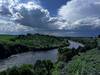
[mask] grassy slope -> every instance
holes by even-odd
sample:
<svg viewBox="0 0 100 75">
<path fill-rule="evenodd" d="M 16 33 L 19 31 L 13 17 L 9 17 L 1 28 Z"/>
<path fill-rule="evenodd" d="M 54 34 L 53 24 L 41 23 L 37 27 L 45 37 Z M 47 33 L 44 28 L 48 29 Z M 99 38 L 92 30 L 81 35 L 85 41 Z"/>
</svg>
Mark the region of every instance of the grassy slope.
<svg viewBox="0 0 100 75">
<path fill-rule="evenodd" d="M 87 50 L 88 51 L 84 53 L 80 53 L 80 56 L 74 56 L 72 60 L 67 63 L 63 62 L 64 61 L 60 62 L 60 61 L 56 64 L 54 69 L 53 70 L 53 74 L 51 75 L 100 75 L 100 50 L 96 48 L 95 49 Z M 98 39 L 98 43 L 100 43 L 100 39 Z"/>
<path fill-rule="evenodd" d="M 100 50 L 97 48 L 93 49 L 92 49 L 88 51 L 85 53 L 80 53 L 80 56 L 76 56 L 72 59 L 73 60 L 69 62 L 67 66 L 67 71 L 68 75 L 100 75 Z M 97 38 L 98 46 L 100 46 L 100 38 Z"/>
<path fill-rule="evenodd" d="M 80 53 L 80 56 L 76 55 L 78 56 L 74 56 L 72 60 L 67 63 L 62 61 L 59 61 L 55 66 L 55 68 L 53 72 L 53 75 L 100 75 L 100 49 L 98 48 L 93 48 L 95 49 L 87 50 L 88 51 L 84 53 Z M 97 41 L 99 46 L 100 46 L 100 39 L 99 37 Z"/>
<path fill-rule="evenodd" d="M 98 40 L 98 46 L 100 46 L 100 38 L 96 39 Z"/>
<path fill-rule="evenodd" d="M 80 56 L 74 56 L 72 60 L 67 63 L 66 63 L 62 61 L 58 62 L 55 66 L 55 69 L 53 71 L 53 75 L 100 75 L 100 50 L 96 49 L 91 49 L 93 50 L 90 50 L 85 53 L 80 53 Z"/>
<path fill-rule="evenodd" d="M 8 57 L 14 54 L 25 52 L 32 51 L 39 51 L 43 50 L 46 51 L 52 49 L 57 48 L 64 45 L 68 45 L 68 41 L 64 39 L 52 36 L 44 35 L 37 34 L 31 35 L 33 34 L 28 34 L 26 35 L 15 35 L 17 36 L 11 35 L 0 35 L 0 59 L 3 59 Z"/>
<path fill-rule="evenodd" d="M 41 35 L 36 35 L 26 36 L 19 38 L 17 36 L 7 35 L 0 35 L 0 42 L 8 44 L 19 44 L 24 45 L 29 47 L 40 48 L 44 48 L 57 47 L 61 46 L 64 41 L 63 39 L 54 37 L 53 36 Z M 67 42 L 66 41 L 66 43 L 67 43 Z"/>
<path fill-rule="evenodd" d="M 6 43 L 10 42 L 10 39 L 12 39 L 16 37 L 17 36 L 9 35 L 0 35 L 0 42 L 6 42 Z"/>
<path fill-rule="evenodd" d="M 75 56 L 71 62 L 69 62 L 69 65 L 68 63 L 67 67 L 68 71 L 67 69 L 68 75 L 99 75 L 100 73 L 99 74 L 100 70 L 100 50 L 95 49 L 91 49 L 93 50 L 88 51 L 85 53 L 83 53 L 79 56 Z"/>
</svg>

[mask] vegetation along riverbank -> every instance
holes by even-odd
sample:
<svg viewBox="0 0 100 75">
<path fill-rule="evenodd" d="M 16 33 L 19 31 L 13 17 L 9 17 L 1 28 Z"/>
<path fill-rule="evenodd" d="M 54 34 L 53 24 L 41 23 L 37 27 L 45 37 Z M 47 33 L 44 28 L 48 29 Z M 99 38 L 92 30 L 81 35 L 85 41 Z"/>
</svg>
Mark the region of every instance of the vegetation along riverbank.
<svg viewBox="0 0 100 75">
<path fill-rule="evenodd" d="M 56 63 L 53 63 L 49 60 L 39 60 L 33 65 L 24 64 L 24 65 L 17 67 L 16 66 L 12 68 L 8 68 L 7 70 L 0 72 L 0 75 L 100 75 L 100 48 L 99 49 L 100 45 L 100 38 L 98 37 L 94 38 L 90 38 L 86 39 L 87 38 L 72 38 L 72 40 L 75 39 L 76 42 L 79 42 L 84 43 L 84 47 L 79 47 L 76 49 L 74 48 L 70 49 L 63 43 L 64 46 L 59 46 L 58 51 L 58 59 Z M 82 41 L 79 40 L 81 39 Z"/>
<path fill-rule="evenodd" d="M 36 34 L 32 35 L 33 34 L 29 34 L 25 35 L 0 35 L 0 59 L 3 59 L 15 54 L 24 52 L 33 51 L 39 51 L 44 50 L 45 51 L 56 48 L 63 46 L 67 46 L 68 45 L 68 41 L 65 39 L 58 37 L 51 36 L 47 35 Z"/>
</svg>

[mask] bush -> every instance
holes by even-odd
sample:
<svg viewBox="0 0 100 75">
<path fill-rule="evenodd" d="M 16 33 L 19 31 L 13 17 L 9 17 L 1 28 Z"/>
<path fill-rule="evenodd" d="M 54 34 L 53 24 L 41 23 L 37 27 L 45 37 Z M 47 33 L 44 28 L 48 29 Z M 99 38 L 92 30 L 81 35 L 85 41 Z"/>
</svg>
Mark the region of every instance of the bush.
<svg viewBox="0 0 100 75">
<path fill-rule="evenodd" d="M 35 73 L 35 74 L 40 75 L 51 75 L 51 71 L 53 68 L 53 64 L 50 60 L 44 61 L 42 61 L 38 60 L 35 65 L 34 67 Z"/>
<path fill-rule="evenodd" d="M 7 75 L 6 71 L 2 71 L 1 73 L 0 71 L 0 75 Z"/>
<path fill-rule="evenodd" d="M 99 55 L 100 51 L 95 49 L 93 50 L 91 50 L 85 53 L 80 54 L 80 56 L 75 56 L 72 61 L 69 62 L 67 66 L 67 69 L 66 70 L 68 75 L 100 75 L 100 62 L 99 64 L 100 60 L 99 57 L 100 59 L 100 53 Z"/>
<path fill-rule="evenodd" d="M 26 64 L 22 65 L 19 69 L 19 71 L 20 75 L 34 75 L 34 73 L 33 66 L 31 65 L 24 65 Z"/>
<path fill-rule="evenodd" d="M 74 51 L 75 53 L 75 49 L 70 49 L 66 47 L 62 47 L 58 49 L 59 55 L 59 61 L 66 61 L 66 62 L 70 60 L 71 60 L 71 58 L 75 55 Z"/>
<path fill-rule="evenodd" d="M 9 70 L 8 68 L 8 75 L 20 75 L 19 72 L 18 68 L 17 67 L 13 67 L 13 68 Z"/>
<path fill-rule="evenodd" d="M 38 60 L 34 66 L 32 65 L 25 64 L 19 67 L 15 67 L 8 69 L 5 71 L 0 72 L 0 75 L 51 75 L 53 67 L 53 63 L 50 61 L 49 60 L 43 61 Z"/>
</svg>

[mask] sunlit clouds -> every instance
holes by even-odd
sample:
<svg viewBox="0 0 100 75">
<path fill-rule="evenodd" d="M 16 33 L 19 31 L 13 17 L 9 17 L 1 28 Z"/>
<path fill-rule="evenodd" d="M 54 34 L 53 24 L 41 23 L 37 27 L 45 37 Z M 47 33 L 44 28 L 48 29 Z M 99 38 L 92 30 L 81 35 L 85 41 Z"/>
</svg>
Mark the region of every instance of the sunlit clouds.
<svg viewBox="0 0 100 75">
<path fill-rule="evenodd" d="M 0 33 L 5 32 L 5 31 L 11 33 L 9 32 L 13 32 L 13 30 L 14 29 L 16 29 L 16 31 L 14 31 L 14 33 L 25 33 L 29 32 L 33 33 L 36 32 L 40 32 L 52 34 L 58 34 L 58 35 L 62 33 L 65 36 L 69 35 L 67 34 L 69 33 L 73 35 L 87 34 L 87 32 L 90 32 L 92 34 L 96 34 L 100 33 L 99 28 L 100 30 L 100 1 L 98 0 L 72 0 L 67 2 L 67 0 L 65 6 L 63 3 L 62 6 L 58 9 L 57 14 L 57 15 L 52 17 L 50 11 L 47 10 L 49 9 L 45 9 L 43 5 L 42 7 L 42 0 L 0 0 L 0 21 L 1 19 L 0 24 L 1 24 L 0 27 Z M 3 23 L 2 19 L 6 21 L 5 22 L 7 21 L 7 23 L 10 21 L 12 23 L 7 24 L 4 23 Z M 1 29 L 4 29 L 4 31 L 2 30 Z M 11 31 L 9 31 L 10 28 Z M 2 18 L 5 17 L 7 18 Z M 18 28 L 15 28 L 16 27 Z M 26 32 L 23 32 L 24 31 Z"/>
</svg>

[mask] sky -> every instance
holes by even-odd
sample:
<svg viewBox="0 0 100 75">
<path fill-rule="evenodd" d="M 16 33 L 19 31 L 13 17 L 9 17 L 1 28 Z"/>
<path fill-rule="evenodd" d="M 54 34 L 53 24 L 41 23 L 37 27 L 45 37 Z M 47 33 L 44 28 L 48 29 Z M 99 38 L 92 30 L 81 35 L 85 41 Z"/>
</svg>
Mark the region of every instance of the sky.
<svg viewBox="0 0 100 75">
<path fill-rule="evenodd" d="M 100 0 L 0 0 L 0 34 L 19 34 L 34 33 L 38 33 L 54 35 L 59 36 L 95 36 L 99 34 L 100 34 Z"/>
<path fill-rule="evenodd" d="M 41 3 L 44 8 L 48 9 L 48 10 L 52 16 L 56 16 L 57 15 L 57 11 L 62 5 L 66 4 L 66 2 L 70 1 L 68 0 L 40 0 Z"/>
</svg>

